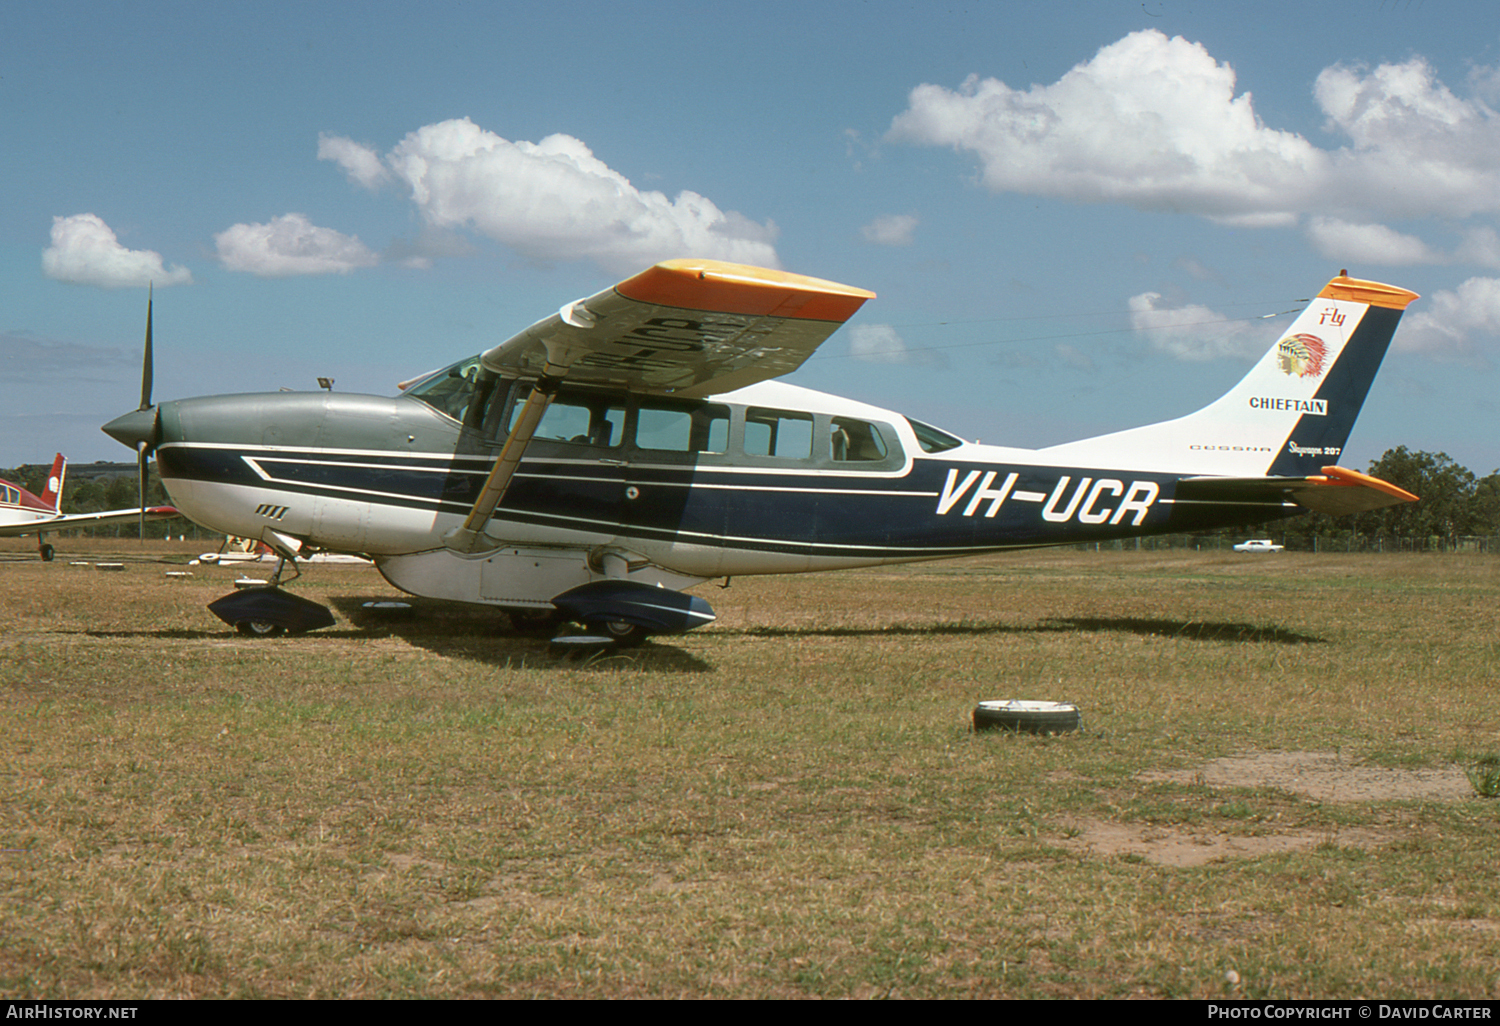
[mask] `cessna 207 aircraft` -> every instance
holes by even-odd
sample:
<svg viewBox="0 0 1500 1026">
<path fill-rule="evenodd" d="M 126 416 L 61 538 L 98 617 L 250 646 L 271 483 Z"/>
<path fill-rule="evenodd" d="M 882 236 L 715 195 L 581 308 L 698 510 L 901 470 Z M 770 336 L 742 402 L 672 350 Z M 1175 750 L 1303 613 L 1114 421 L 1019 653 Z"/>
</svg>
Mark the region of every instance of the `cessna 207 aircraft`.
<svg viewBox="0 0 1500 1026">
<path fill-rule="evenodd" d="M 37 534 L 40 558 L 44 561 L 52 561 L 55 555 L 54 547 L 45 540 L 49 530 L 134 521 L 168 519 L 179 515 L 170 507 L 155 507 L 80 514 L 61 514 L 60 503 L 66 467 L 66 458 L 59 452 L 55 457 L 43 495 L 39 497 L 18 485 L 0 479 L 0 538 Z"/>
<path fill-rule="evenodd" d="M 703 625 L 715 618 L 706 601 L 681 590 L 717 577 L 829 570 L 1254 523 L 1312 511 L 1347 513 L 1416 499 L 1396 486 L 1335 465 L 1412 291 L 1338 275 L 1239 384 L 1207 408 L 1175 420 L 1035 450 L 972 443 L 889 410 L 771 380 L 794 370 L 873 294 L 857 288 L 783 272 L 706 260 L 674 260 L 576 302 L 497 346 L 409 383 L 396 398 L 321 392 L 226 395 L 149 404 L 104 426 L 111 437 L 155 456 L 171 500 L 186 516 L 214 530 L 261 539 L 285 558 L 320 550 L 368 555 L 391 584 L 410 594 L 499 607 L 522 628 L 552 629 L 568 620 L 623 643 Z M 269 587 L 225 596 L 210 607 L 244 632 L 277 633 L 333 623 L 326 609 L 280 589 L 280 569 Z"/>
</svg>

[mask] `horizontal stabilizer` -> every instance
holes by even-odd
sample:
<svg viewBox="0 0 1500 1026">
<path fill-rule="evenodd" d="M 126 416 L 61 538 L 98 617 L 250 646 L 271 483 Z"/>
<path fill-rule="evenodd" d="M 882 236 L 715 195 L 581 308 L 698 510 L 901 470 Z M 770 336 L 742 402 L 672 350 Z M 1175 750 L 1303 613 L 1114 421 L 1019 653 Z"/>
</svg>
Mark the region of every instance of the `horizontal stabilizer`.
<svg viewBox="0 0 1500 1026">
<path fill-rule="evenodd" d="M 1335 466 L 1323 467 L 1323 474 L 1306 477 L 1258 477 L 1250 478 L 1204 477 L 1187 478 L 1179 483 L 1175 497 L 1177 502 L 1229 503 L 1250 506 L 1277 506 L 1293 503 L 1312 511 L 1330 515 L 1342 515 L 1367 511 L 1419 500 L 1417 496 L 1393 484 L 1360 472 Z"/>
</svg>

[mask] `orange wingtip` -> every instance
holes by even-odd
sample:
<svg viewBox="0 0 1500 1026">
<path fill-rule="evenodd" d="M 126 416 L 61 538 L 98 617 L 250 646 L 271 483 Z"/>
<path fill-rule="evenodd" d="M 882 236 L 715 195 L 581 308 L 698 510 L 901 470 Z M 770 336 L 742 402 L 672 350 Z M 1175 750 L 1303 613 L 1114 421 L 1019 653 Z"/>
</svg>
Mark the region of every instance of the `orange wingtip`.
<svg viewBox="0 0 1500 1026">
<path fill-rule="evenodd" d="M 838 283 L 777 270 L 712 260 L 681 259 L 662 262 L 616 286 L 616 291 L 627 298 L 655 305 L 700 311 L 757 316 L 773 316 L 839 322 L 847 321 L 875 293 Z"/>
<path fill-rule="evenodd" d="M 1336 466 L 1323 467 L 1323 474 L 1331 484 L 1345 486 L 1362 486 L 1386 493 L 1402 501 L 1414 502 L 1419 501 L 1419 497 L 1391 483 L 1360 472 Z"/>
<path fill-rule="evenodd" d="M 1419 294 L 1399 287 L 1372 281 L 1351 278 L 1343 274 L 1331 280 L 1319 294 L 1319 298 L 1357 302 L 1394 309 L 1404 310 L 1409 303 L 1419 298 Z"/>
</svg>

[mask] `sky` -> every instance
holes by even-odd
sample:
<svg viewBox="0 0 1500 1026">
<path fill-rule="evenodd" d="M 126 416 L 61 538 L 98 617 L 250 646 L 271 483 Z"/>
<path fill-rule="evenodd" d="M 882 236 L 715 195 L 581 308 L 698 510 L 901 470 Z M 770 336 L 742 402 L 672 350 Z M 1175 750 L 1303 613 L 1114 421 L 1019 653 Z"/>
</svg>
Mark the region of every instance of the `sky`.
<svg viewBox="0 0 1500 1026">
<path fill-rule="evenodd" d="M 977 2 L 767 0 L 761 3 L 387 3 L 10 0 L 0 14 L 0 467 L 45 462 L 59 449 L 76 462 L 133 458 L 98 427 L 138 405 L 148 282 L 154 283 L 155 399 L 316 386 L 321 375 L 341 391 L 395 394 L 395 383 L 477 352 L 659 260 L 696 255 L 775 267 L 871 289 L 878 295 L 788 380 L 896 410 L 984 442 L 1034 448 L 1183 415 L 1225 393 L 1339 269 L 1417 291 L 1341 461 L 1358 470 L 1394 446 L 1447 454 L 1480 476 L 1500 468 L 1500 25 L 1487 4 L 1438 0 Z"/>
</svg>

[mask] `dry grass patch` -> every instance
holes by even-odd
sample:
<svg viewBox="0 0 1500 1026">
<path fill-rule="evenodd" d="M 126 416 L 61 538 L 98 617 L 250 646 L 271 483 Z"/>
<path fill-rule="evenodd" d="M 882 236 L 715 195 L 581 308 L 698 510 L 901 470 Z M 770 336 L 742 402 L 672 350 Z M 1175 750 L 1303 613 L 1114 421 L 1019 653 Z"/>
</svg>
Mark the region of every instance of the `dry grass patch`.
<svg viewBox="0 0 1500 1026">
<path fill-rule="evenodd" d="M 1500 575 L 1489 559 L 1064 552 L 803 578 L 737 579 L 729 590 L 704 589 L 722 617 L 709 629 L 598 660 L 558 660 L 543 643 L 498 632 L 493 614 L 418 602 L 411 618 L 376 617 L 361 602 L 394 596 L 371 569 L 315 566 L 295 587 L 337 611 L 336 627 L 305 637 L 255 641 L 229 633 L 202 606 L 227 590 L 236 570 L 204 568 L 181 580 L 138 549 L 120 574 L 21 559 L 0 563 L 0 729 L 8 743 L 0 811 L 0 990 L 15 996 L 697 996 L 1220 996 L 1231 968 L 1249 997 L 1494 996 L 1497 804 L 1463 793 L 1380 784 L 1445 781 L 1500 744 Z M 969 733 L 975 702 L 1006 697 L 1073 700 L 1085 711 L 1083 732 L 1053 739 Z"/>
</svg>

